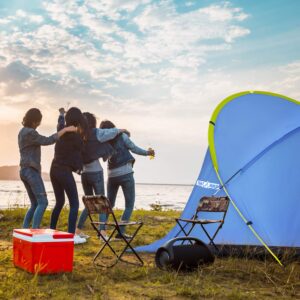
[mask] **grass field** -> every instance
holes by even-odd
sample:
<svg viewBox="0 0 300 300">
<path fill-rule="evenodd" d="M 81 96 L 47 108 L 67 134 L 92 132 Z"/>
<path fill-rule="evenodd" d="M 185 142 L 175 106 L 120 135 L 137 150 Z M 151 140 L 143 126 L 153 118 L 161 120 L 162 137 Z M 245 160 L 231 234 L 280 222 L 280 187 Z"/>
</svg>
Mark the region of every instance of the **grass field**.
<svg viewBox="0 0 300 300">
<path fill-rule="evenodd" d="M 145 262 L 145 267 L 137 267 L 122 263 L 117 264 L 114 268 L 110 269 L 95 268 L 92 263 L 92 259 L 98 248 L 100 243 L 90 228 L 85 231 L 92 236 L 87 244 L 75 246 L 74 268 L 72 273 L 66 274 L 35 276 L 14 267 L 12 263 L 12 228 L 20 228 L 25 213 L 25 209 L 12 209 L 0 211 L 0 299 L 140 299 L 256 299 L 300 299 L 300 267 L 299 262 L 292 262 L 283 269 L 272 258 L 264 261 L 246 259 L 230 258 L 216 259 L 213 265 L 202 267 L 191 273 L 170 272 L 159 270 L 154 264 L 154 255 L 146 254 L 142 256 Z M 135 241 L 135 245 L 147 244 L 163 236 L 174 224 L 174 219 L 179 213 L 175 211 L 167 211 L 163 212 L 138 210 L 134 212 L 133 219 L 140 219 L 144 220 L 144 225 Z M 59 229 L 66 230 L 67 215 L 68 211 L 64 210 L 60 218 Z M 43 227 L 47 227 L 49 223 L 50 212 L 46 211 Z"/>
</svg>

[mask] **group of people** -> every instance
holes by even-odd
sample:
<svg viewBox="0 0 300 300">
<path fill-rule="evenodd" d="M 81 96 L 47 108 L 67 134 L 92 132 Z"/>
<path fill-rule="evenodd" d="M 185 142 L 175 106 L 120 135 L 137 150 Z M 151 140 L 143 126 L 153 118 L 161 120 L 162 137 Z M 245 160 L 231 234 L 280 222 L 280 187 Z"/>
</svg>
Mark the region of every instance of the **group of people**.
<svg viewBox="0 0 300 300">
<path fill-rule="evenodd" d="M 129 132 L 125 129 L 119 129 L 109 120 L 102 121 L 98 129 L 96 117 L 92 113 L 86 112 L 82 113 L 78 107 L 71 107 L 66 113 L 63 108 L 59 110 L 60 114 L 58 119 L 57 132 L 48 137 L 38 134 L 37 129 L 42 120 L 42 115 L 39 109 L 33 107 L 27 111 L 22 122 L 23 128 L 19 131 L 18 140 L 20 155 L 20 177 L 26 188 L 31 204 L 24 218 L 23 228 L 39 228 L 48 203 L 45 187 L 41 175 L 41 146 L 55 144 L 54 156 L 50 171 L 50 177 L 54 192 L 56 202 L 51 214 L 50 229 L 56 229 L 60 213 L 65 203 L 65 193 L 68 197 L 70 209 L 68 220 L 68 232 L 74 233 L 74 244 L 84 243 L 88 237 L 82 230 L 88 215 L 87 210 L 83 210 L 77 223 L 79 200 L 77 188 L 73 172 L 80 174 L 83 188 L 85 195 L 105 195 L 103 169 L 99 160 L 107 161 L 108 170 L 107 187 L 107 196 L 113 208 L 114 206 L 119 187 L 122 188 L 125 200 L 125 208 L 120 221 L 129 221 L 134 208 L 135 196 L 135 183 L 133 175 L 133 165 L 135 160 L 131 153 L 146 156 L 155 156 L 155 151 L 149 147 L 148 151 L 138 147 L 131 141 Z M 100 214 L 99 220 L 104 223 L 107 219 L 107 214 Z M 107 237 L 105 225 L 101 225 L 100 229 L 103 236 Z M 124 225 L 121 230 L 123 237 L 130 239 L 130 236 L 125 233 Z M 117 234 L 116 238 L 121 238 Z"/>
</svg>

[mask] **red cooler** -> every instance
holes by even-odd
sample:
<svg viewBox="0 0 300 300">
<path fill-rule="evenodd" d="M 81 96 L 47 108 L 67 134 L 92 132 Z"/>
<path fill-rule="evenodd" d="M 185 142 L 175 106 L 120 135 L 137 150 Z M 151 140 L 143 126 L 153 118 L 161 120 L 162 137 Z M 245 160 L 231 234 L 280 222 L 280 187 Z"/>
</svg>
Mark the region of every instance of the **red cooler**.
<svg viewBox="0 0 300 300">
<path fill-rule="evenodd" d="M 73 234 L 50 229 L 14 229 L 13 234 L 13 259 L 14 265 L 23 269 L 31 273 L 46 274 L 66 272 L 72 272 L 73 266 L 74 245 Z"/>
</svg>

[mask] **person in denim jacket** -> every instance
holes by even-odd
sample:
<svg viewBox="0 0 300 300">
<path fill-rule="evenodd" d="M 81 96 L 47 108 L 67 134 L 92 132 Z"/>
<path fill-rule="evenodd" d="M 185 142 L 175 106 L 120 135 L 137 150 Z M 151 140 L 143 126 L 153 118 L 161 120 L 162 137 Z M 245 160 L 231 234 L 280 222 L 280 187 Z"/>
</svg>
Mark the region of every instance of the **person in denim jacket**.
<svg viewBox="0 0 300 300">
<path fill-rule="evenodd" d="M 110 142 L 116 152 L 108 159 L 108 165 L 107 196 L 113 208 L 114 206 L 119 187 L 122 188 L 125 199 L 125 208 L 120 221 L 129 221 L 134 208 L 135 198 L 135 183 L 133 175 L 133 165 L 135 160 L 130 152 L 140 155 L 147 156 L 155 156 L 154 150 L 150 148 L 147 150 L 141 149 L 132 142 L 127 134 L 123 133 Z M 101 122 L 100 127 L 101 129 L 115 128 L 115 125 L 110 121 L 106 120 Z M 125 226 L 121 226 L 121 234 L 127 239 L 131 239 L 131 236 L 125 234 Z M 105 228 L 103 225 L 100 229 L 104 232 Z M 116 238 L 121 238 L 117 233 Z"/>
<path fill-rule="evenodd" d="M 29 228 L 32 220 L 32 228 L 39 228 L 45 210 L 48 204 L 48 202 L 44 185 L 41 175 L 41 146 L 44 146 L 54 144 L 64 133 L 69 132 L 76 131 L 76 127 L 73 126 L 67 127 L 48 137 L 39 134 L 36 129 L 41 123 L 42 119 L 42 115 L 39 109 L 35 108 L 31 108 L 26 113 L 22 121 L 23 126 L 18 135 L 18 142 L 20 154 L 20 177 L 26 188 L 31 204 L 31 205 L 26 214 L 23 223 L 23 228 Z"/>
</svg>

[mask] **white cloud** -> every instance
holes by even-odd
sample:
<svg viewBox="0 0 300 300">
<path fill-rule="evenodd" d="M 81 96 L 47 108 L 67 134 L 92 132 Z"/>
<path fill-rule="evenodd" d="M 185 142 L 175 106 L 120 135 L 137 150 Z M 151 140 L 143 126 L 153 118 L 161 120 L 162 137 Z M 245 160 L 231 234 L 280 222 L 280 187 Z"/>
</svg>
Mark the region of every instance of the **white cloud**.
<svg viewBox="0 0 300 300">
<path fill-rule="evenodd" d="M 229 3 L 225 3 L 225 5 L 212 5 L 208 7 L 201 9 L 201 12 L 207 15 L 210 21 L 222 21 L 220 22 L 235 20 L 241 21 L 245 20 L 248 16 L 248 15 L 242 12 L 240 8 L 232 8 Z"/>
<path fill-rule="evenodd" d="M 130 13 L 140 6 L 151 2 L 151 0 L 105 0 L 101 1 L 95 0 L 91 0 L 87 3 L 90 8 L 92 8 L 95 10 L 97 14 L 104 16 L 106 16 L 108 19 L 115 20 L 123 19 L 125 17 L 120 13 L 123 12 Z"/>
<path fill-rule="evenodd" d="M 16 11 L 16 16 L 18 17 L 25 18 L 27 15 L 28 14 L 24 11 L 19 9 L 19 10 Z"/>
<path fill-rule="evenodd" d="M 30 15 L 29 18 L 30 22 L 37 23 L 41 23 L 45 20 L 44 19 L 42 16 L 38 15 Z"/>
<path fill-rule="evenodd" d="M 242 37 L 249 34 L 250 32 L 250 30 L 236 26 L 230 26 L 229 29 L 224 38 L 226 42 L 230 43 L 232 42 L 237 38 Z"/>
<path fill-rule="evenodd" d="M 290 63 L 285 66 L 281 67 L 280 70 L 281 71 L 288 74 L 298 74 L 299 76 L 300 72 L 300 61 L 296 61 L 291 63 Z"/>
<path fill-rule="evenodd" d="M 167 60 L 178 61 L 178 57 L 186 58 L 189 64 L 192 56 L 193 66 L 199 65 L 204 61 L 206 56 L 210 51 L 221 50 L 220 46 L 224 48 L 223 42 L 232 43 L 235 39 L 246 35 L 251 32 L 247 29 L 231 23 L 245 18 L 241 17 L 242 12 L 228 6 L 212 6 L 182 14 L 177 13 L 174 5 L 170 1 L 166 1 L 150 5 L 145 8 L 140 15 L 136 16 L 133 21 L 144 35 L 139 39 L 128 39 L 125 49 L 125 56 L 137 59 L 142 63 L 148 62 L 155 63 L 161 62 Z M 210 45 L 205 42 L 212 39 L 218 41 L 218 44 Z"/>
<path fill-rule="evenodd" d="M 43 22 L 44 20 L 44 19 L 41 15 L 37 15 L 29 14 L 23 10 L 19 10 L 21 9 L 17 10 L 15 16 L 10 16 L 11 21 L 12 20 L 16 19 L 17 20 L 30 21 L 28 22 L 36 23 L 38 24 Z"/>
<path fill-rule="evenodd" d="M 116 42 L 118 41 L 110 40 L 112 41 L 108 41 L 104 43 L 103 43 L 102 47 L 105 51 L 106 50 L 117 53 L 122 53 L 124 51 L 122 43 Z"/>
<path fill-rule="evenodd" d="M 5 25 L 11 22 L 12 21 L 6 18 L 2 19 L 0 19 L 0 25 Z"/>
<path fill-rule="evenodd" d="M 74 7 L 76 7 L 76 4 L 74 0 L 65 1 L 55 0 L 53 1 L 45 1 L 44 0 L 43 5 L 51 19 L 59 23 L 59 25 L 63 28 L 72 28 L 76 23 L 69 15 L 70 12 L 71 14 L 74 10 Z"/>
</svg>

